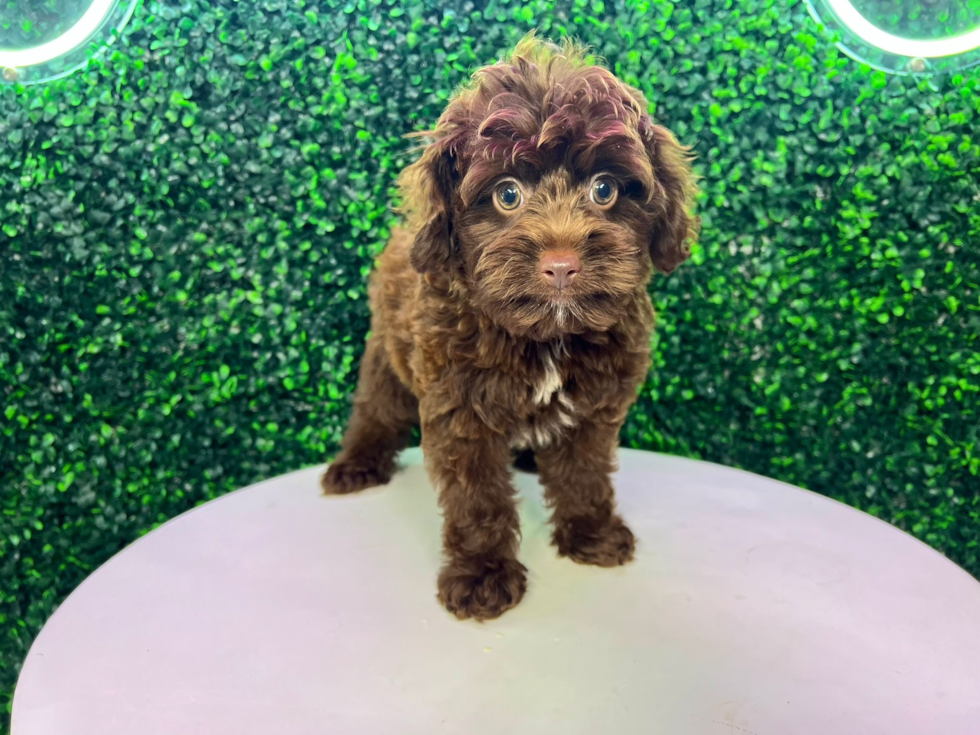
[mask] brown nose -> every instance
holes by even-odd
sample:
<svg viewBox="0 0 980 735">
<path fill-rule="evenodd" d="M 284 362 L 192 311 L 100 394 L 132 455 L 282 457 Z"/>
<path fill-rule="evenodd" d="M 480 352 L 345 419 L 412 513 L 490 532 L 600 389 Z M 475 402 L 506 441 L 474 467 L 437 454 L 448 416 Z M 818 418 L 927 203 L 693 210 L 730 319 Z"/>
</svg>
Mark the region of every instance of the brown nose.
<svg viewBox="0 0 980 735">
<path fill-rule="evenodd" d="M 581 261 L 574 253 L 566 252 L 547 251 L 542 256 L 539 263 L 540 271 L 546 281 L 552 286 L 560 290 L 568 287 L 581 270 Z"/>
</svg>

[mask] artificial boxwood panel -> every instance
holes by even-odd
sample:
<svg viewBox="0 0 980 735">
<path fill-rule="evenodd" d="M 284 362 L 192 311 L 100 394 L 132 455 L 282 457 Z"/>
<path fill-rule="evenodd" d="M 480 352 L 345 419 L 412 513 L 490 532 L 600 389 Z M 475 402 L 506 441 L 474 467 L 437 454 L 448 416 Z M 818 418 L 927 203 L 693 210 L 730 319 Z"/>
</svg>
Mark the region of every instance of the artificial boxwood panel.
<svg viewBox="0 0 980 735">
<path fill-rule="evenodd" d="M 480 2 L 188 0 L 144 5 L 122 43 L 95 68 L 48 86 L 0 90 L 0 696 L 8 697 L 29 644 L 55 606 L 94 568 L 130 541 L 183 510 L 240 486 L 328 458 L 341 437 L 368 319 L 364 280 L 392 225 L 392 177 L 411 158 L 403 134 L 436 119 L 451 89 L 476 66 L 493 60 L 533 26 L 549 37 L 569 32 L 593 44 L 623 79 L 644 89 L 659 118 L 695 149 L 703 182 L 703 235 L 692 261 L 653 288 L 661 315 L 652 374 L 623 432 L 624 443 L 740 466 L 839 498 L 914 533 L 974 573 L 979 572 L 980 244 L 980 74 L 976 70 L 932 82 L 885 77 L 843 57 L 793 0 Z"/>
</svg>

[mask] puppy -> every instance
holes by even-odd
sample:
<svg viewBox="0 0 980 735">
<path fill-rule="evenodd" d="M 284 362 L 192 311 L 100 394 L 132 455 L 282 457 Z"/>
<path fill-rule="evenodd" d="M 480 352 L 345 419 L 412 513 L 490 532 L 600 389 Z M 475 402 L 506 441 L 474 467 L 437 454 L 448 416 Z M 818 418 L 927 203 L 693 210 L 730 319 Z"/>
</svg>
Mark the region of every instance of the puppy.
<svg viewBox="0 0 980 735">
<path fill-rule="evenodd" d="M 388 482 L 413 426 L 420 422 L 426 465 L 444 513 L 444 565 L 438 579 L 438 599 L 459 618 L 491 619 L 517 604 L 526 591 L 526 568 L 518 561 L 519 523 L 510 466 L 513 452 L 532 450 L 552 515 L 553 542 L 560 554 L 580 563 L 612 567 L 632 559 L 635 538 L 616 511 L 611 480 L 620 428 L 647 374 L 654 315 L 647 288 L 654 267 L 668 274 L 687 258 L 698 226 L 690 211 L 696 191 L 687 153 L 667 130 L 653 123 L 644 96 L 589 60 L 586 50 L 566 41 L 561 47 L 531 37 L 522 40 L 508 60 L 481 69 L 449 102 L 420 157 L 399 179 L 408 227 L 393 234 L 370 281 L 372 327 L 362 362 L 352 415 L 339 454 L 322 479 L 327 494 L 349 493 Z"/>
</svg>

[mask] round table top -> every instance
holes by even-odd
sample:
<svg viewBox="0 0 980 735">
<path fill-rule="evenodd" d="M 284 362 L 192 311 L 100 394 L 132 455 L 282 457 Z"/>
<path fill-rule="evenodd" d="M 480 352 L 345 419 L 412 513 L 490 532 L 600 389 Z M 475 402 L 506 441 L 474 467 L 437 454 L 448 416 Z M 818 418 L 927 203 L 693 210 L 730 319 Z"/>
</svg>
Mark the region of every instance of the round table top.
<svg viewBox="0 0 980 735">
<path fill-rule="evenodd" d="M 518 474 L 523 530 L 521 557 L 529 569 L 529 590 L 522 604 L 494 622 L 456 621 L 435 599 L 435 580 L 440 560 L 440 515 L 417 449 L 403 455 L 404 468 L 389 486 L 346 497 L 321 497 L 315 467 L 234 492 L 184 514 L 133 544 L 91 575 L 51 618 L 32 647 L 18 683 L 13 706 L 12 735 L 268 735 L 488 733 L 663 733 L 691 735 L 902 735 L 914 733 L 974 735 L 980 731 L 980 583 L 942 556 L 891 526 L 816 494 L 744 472 L 681 458 L 624 450 L 616 482 L 621 511 L 639 538 L 635 562 L 614 570 L 580 566 L 556 557 L 536 477 Z"/>
</svg>

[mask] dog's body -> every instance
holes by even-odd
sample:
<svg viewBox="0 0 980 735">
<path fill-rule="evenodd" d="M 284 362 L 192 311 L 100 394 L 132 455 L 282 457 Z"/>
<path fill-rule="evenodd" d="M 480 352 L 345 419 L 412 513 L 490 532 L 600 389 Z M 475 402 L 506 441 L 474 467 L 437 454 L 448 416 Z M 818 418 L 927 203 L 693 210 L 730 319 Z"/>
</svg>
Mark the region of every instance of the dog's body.
<svg viewBox="0 0 980 735">
<path fill-rule="evenodd" d="M 371 283 L 372 330 L 363 359 L 354 411 L 340 454 L 323 479 L 327 493 L 346 493 L 387 482 L 412 427 L 421 422 L 423 451 L 445 515 L 444 545 L 448 561 L 439 578 L 440 600 L 459 617 L 493 618 L 519 602 L 525 590 L 525 569 L 517 559 L 518 519 L 509 469 L 514 450 L 533 450 L 555 525 L 554 541 L 560 553 L 580 562 L 612 567 L 632 558 L 634 537 L 615 512 L 611 481 L 620 427 L 647 373 L 654 314 L 646 288 L 654 265 L 668 272 L 685 258 L 697 225 L 687 214 L 694 190 L 688 162 L 671 135 L 650 121 L 642 97 L 571 46 L 559 48 L 529 39 L 518 46 L 511 61 L 482 69 L 448 107 L 421 159 L 402 178 L 410 229 L 396 231 L 380 259 Z"/>
</svg>

